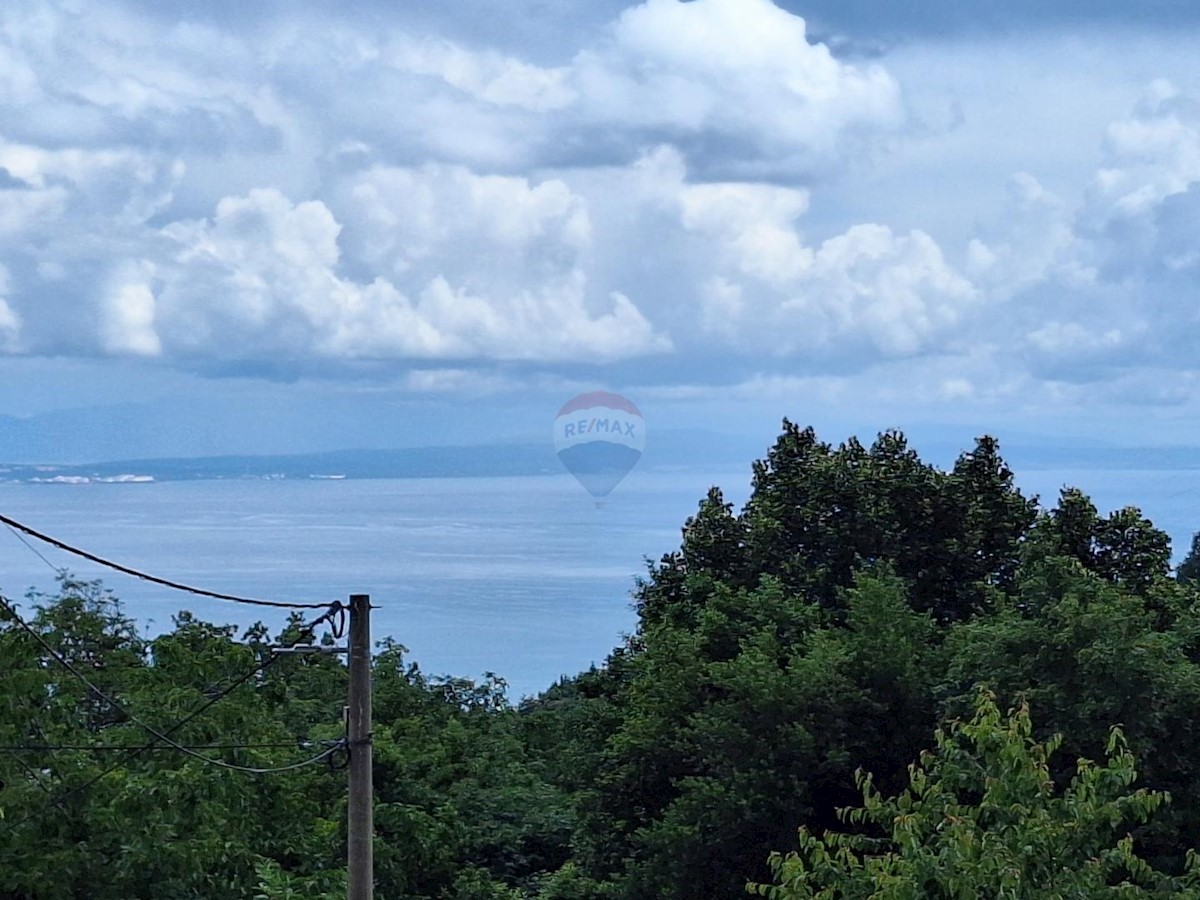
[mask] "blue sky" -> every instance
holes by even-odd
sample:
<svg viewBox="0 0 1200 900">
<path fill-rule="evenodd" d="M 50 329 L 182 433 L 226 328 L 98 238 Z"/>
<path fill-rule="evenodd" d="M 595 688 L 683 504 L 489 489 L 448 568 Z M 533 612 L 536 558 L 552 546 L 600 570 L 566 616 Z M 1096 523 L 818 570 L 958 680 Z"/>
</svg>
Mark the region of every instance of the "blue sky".
<svg viewBox="0 0 1200 900">
<path fill-rule="evenodd" d="M 1200 6 L 1182 2 L 902 3 L 722 1 L 451 0 L 438 4 L 287 2 L 186 4 L 13 0 L 0 17 L 0 457 L 62 459 L 420 444 L 543 435 L 566 397 L 600 387 L 625 392 L 655 425 L 771 436 L 782 415 L 819 425 L 828 439 L 900 426 L 919 433 L 1011 435 L 1198 444 L 1200 234 Z"/>
</svg>

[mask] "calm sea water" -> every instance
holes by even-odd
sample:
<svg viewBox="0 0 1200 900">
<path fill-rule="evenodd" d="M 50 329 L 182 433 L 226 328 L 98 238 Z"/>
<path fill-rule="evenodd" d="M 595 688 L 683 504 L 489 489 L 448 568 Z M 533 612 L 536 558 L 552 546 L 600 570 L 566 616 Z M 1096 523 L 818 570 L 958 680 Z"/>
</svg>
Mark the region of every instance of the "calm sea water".
<svg viewBox="0 0 1200 900">
<path fill-rule="evenodd" d="M 0 485 L 0 511 L 55 536 L 131 566 L 214 590 L 273 599 L 326 601 L 365 591 L 379 607 L 373 618 L 374 637 L 391 636 L 403 644 L 425 672 L 477 677 L 488 670 L 507 678 L 513 698 L 539 691 L 559 676 L 598 663 L 635 623 L 628 595 L 647 558 L 677 548 L 680 527 L 711 484 L 720 484 L 739 505 L 749 492 L 749 468 L 735 472 L 634 472 L 599 510 L 570 477 L 312 481 L 307 480 L 178 482 L 153 484 Z M 1065 483 L 1088 490 L 1102 509 L 1136 504 L 1173 537 L 1178 558 L 1200 525 L 1200 471 L 1030 471 L 1020 478 L 1023 489 L 1052 499 Z M 84 577 L 102 577 L 149 632 L 170 628 L 172 614 L 184 607 L 211 621 L 248 625 L 259 619 L 278 625 L 280 614 L 172 593 L 42 548 L 51 562 Z M 30 587 L 53 590 L 54 573 L 6 531 L 0 530 L 0 586 L 10 597 Z"/>
<path fill-rule="evenodd" d="M 678 546 L 680 527 L 711 483 L 748 482 L 745 475 L 634 472 L 599 509 L 570 477 L 361 480 L 257 480 L 71 485 L 0 485 L 0 507 L 7 515 L 91 552 L 165 577 L 217 591 L 273 599 L 325 601 L 365 591 L 379 608 L 373 615 L 374 637 L 391 636 L 406 646 L 425 672 L 476 677 L 490 670 L 508 679 L 513 698 L 540 691 L 558 677 L 600 662 L 635 622 L 628 595 L 647 555 L 654 558 Z M 170 628 L 172 614 L 184 607 L 209 620 L 247 625 L 259 619 L 278 625 L 282 614 L 183 595 L 113 573 L 49 548 L 41 548 L 51 562 L 84 577 L 102 577 L 150 632 Z M 11 535 L 0 528 L 0 586 L 10 597 L 30 587 L 52 590 L 55 573 Z"/>
</svg>

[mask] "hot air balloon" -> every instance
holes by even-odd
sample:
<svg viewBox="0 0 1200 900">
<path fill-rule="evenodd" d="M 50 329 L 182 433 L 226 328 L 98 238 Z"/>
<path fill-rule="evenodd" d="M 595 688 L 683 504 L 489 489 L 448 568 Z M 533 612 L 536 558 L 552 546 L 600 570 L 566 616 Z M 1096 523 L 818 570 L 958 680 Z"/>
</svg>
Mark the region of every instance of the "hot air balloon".
<svg viewBox="0 0 1200 900">
<path fill-rule="evenodd" d="M 639 409 L 626 398 L 613 393 L 598 391 L 579 395 L 567 402 L 559 411 L 554 423 L 554 436 L 557 455 L 567 469 L 600 504 L 640 459 L 645 445 L 645 424 Z"/>
</svg>

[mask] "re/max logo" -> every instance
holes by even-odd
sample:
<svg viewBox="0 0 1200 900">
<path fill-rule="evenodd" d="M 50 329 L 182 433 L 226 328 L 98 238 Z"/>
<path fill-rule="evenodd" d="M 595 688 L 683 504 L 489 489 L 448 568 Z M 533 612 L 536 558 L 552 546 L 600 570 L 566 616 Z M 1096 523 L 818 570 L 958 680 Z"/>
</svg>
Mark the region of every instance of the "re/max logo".
<svg viewBox="0 0 1200 900">
<path fill-rule="evenodd" d="M 592 418 L 591 420 L 581 419 L 574 422 L 569 422 L 564 425 L 564 437 L 567 438 L 594 433 L 616 434 L 625 437 L 636 438 L 634 422 L 622 422 L 616 419 L 610 420 L 606 418 Z"/>
</svg>

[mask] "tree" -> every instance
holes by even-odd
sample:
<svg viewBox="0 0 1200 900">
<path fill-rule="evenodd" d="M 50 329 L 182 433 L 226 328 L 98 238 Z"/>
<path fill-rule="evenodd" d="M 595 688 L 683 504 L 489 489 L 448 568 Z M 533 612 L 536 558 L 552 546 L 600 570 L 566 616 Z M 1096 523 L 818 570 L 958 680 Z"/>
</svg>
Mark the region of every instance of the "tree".
<svg viewBox="0 0 1200 900">
<path fill-rule="evenodd" d="M 754 591 L 716 584 L 692 625 L 672 616 L 643 630 L 643 648 L 625 663 L 629 677 L 617 695 L 620 718 L 592 762 L 587 785 L 577 795 L 581 821 L 577 860 L 587 878 L 617 883 L 614 895 L 624 898 L 680 898 L 737 893 L 748 874 L 761 870 L 767 852 L 804 822 L 835 822 L 834 809 L 850 800 L 853 766 L 865 761 L 896 778 L 936 722 L 928 688 L 935 665 L 930 651 L 931 617 L 911 610 L 903 580 L 882 570 L 862 576 L 840 601 L 846 620 L 837 626 L 823 625 L 821 609 L 767 576 Z"/>
<path fill-rule="evenodd" d="M 1193 534 L 1189 551 L 1183 562 L 1179 566 L 1176 571 L 1176 579 L 1183 584 L 1193 585 L 1200 581 L 1200 531 Z"/>
<path fill-rule="evenodd" d="M 1040 529 L 1052 541 L 1055 554 L 1075 558 L 1085 567 L 1115 584 L 1120 584 L 1134 591 L 1143 592 L 1168 575 L 1170 568 L 1170 538 L 1150 522 L 1134 507 L 1126 507 L 1101 518 L 1091 500 L 1078 489 L 1069 488 L 1062 491 L 1057 505 L 1040 525 Z"/>
<path fill-rule="evenodd" d="M 219 769 L 173 751 L 109 752 L 40 748 L 144 746 L 148 732 L 61 667 L 37 640 L 10 618 L 0 617 L 0 745 L 30 748 L 0 753 L 0 896 L 25 900 L 166 898 L 325 897 L 345 890 L 345 779 L 340 770 L 323 763 L 263 777 Z M 376 872 L 382 895 L 399 899 L 510 900 L 566 861 L 571 820 L 564 796 L 526 756 L 517 713 L 504 700 L 503 681 L 429 678 L 404 659 L 403 648 L 387 641 L 375 660 L 377 828 Z M 259 624 L 243 631 L 178 614 L 174 629 L 151 640 L 142 636 L 100 584 L 65 578 L 57 596 L 34 596 L 35 614 L 21 613 L 34 632 L 141 722 L 166 730 L 217 695 L 222 699 L 170 735 L 186 746 L 217 744 L 201 755 L 243 765 L 272 767 L 316 754 L 320 742 L 341 737 L 346 675 L 342 663 L 326 654 L 283 655 L 225 696 L 221 691 L 269 659 L 267 630 Z M 298 619 L 290 620 L 276 640 L 289 643 L 299 635 Z"/>
<path fill-rule="evenodd" d="M 882 797 L 869 774 L 857 773 L 863 806 L 843 811 L 843 820 L 858 830 L 817 836 L 802 827 L 799 851 L 771 855 L 774 884 L 750 884 L 750 892 L 776 900 L 800 900 L 804 898 L 896 900 L 992 897 L 1037 900 L 1056 898 L 1101 898 L 1200 897 L 1200 868 L 1192 856 L 1188 875 L 1175 879 L 1157 872 L 1137 856 L 1132 837 L 1120 834 L 1131 823 L 1144 822 L 1170 799 L 1166 794 L 1129 788 L 1136 778 L 1134 759 L 1119 728 L 1111 729 L 1103 765 L 1080 758 L 1068 788 L 1058 792 L 1050 773 L 1050 760 L 1061 744 L 1061 735 L 1036 742 L 1027 704 L 1002 716 L 993 696 L 979 692 L 972 719 L 936 731 L 936 751 L 924 753 L 909 770 L 909 786 L 895 797 Z"/>
<path fill-rule="evenodd" d="M 1065 557 L 1036 557 L 1026 560 L 1016 601 L 990 616 L 956 626 L 945 638 L 946 664 L 937 684 L 930 686 L 940 699 L 940 712 L 947 717 L 967 714 L 976 684 L 984 683 L 1008 703 L 1023 695 L 1036 707 L 1044 731 L 1062 733 L 1067 758 L 1099 755 L 1107 739 L 1106 723 L 1119 722 L 1138 758 L 1147 785 L 1169 792 L 1178 800 L 1140 835 L 1156 864 L 1177 870 L 1200 830 L 1200 796 L 1195 792 L 1200 766 L 1191 748 L 1200 737 L 1200 678 L 1198 625 L 1195 613 L 1178 614 L 1164 624 L 1152 596 L 1135 593 L 1083 568 L 1077 560 Z M 1053 772 L 1062 784 L 1069 775 L 1065 764 Z"/>
<path fill-rule="evenodd" d="M 1103 517 L 1081 491 L 1064 491 L 1055 510 L 1044 513 L 1018 490 L 993 438 L 983 437 L 946 472 L 923 462 L 898 432 L 885 432 L 868 448 L 852 438 L 836 448 L 786 420 L 783 433 L 754 469 L 752 496 L 739 514 L 714 488 L 684 526 L 680 548 L 653 565 L 637 590 L 639 629 L 591 682 L 606 685 L 602 698 L 577 699 L 560 708 L 596 712 L 599 726 L 567 738 L 574 775 L 558 784 L 573 792 L 579 823 L 569 885 L 599 884 L 620 900 L 680 898 L 730 892 L 759 868 L 767 850 L 802 823 L 817 831 L 837 825 L 836 808 L 850 802 L 855 767 L 869 767 L 883 788 L 902 786 L 907 765 L 940 720 L 969 713 L 975 683 L 984 681 L 1009 698 L 1026 690 L 1077 755 L 1101 753 L 1108 735 L 1098 723 L 1125 722 L 1153 787 L 1177 790 L 1182 800 L 1144 833 L 1156 863 L 1176 871 L 1200 823 L 1197 769 L 1189 750 L 1200 710 L 1200 625 L 1191 593 L 1166 577 L 1167 538 L 1131 507 Z"/>
<path fill-rule="evenodd" d="M 1019 558 L 1018 546 L 1036 518 L 1036 500 L 1022 496 L 992 437 L 980 437 L 973 452 L 962 454 L 949 474 L 921 461 L 900 432 L 882 432 L 868 450 L 853 438 L 836 449 L 818 441 L 812 429 L 801 429 L 785 420 L 783 432 L 764 460 L 754 463 L 753 493 L 743 513 L 750 575 L 771 574 L 793 589 L 836 613 L 838 590 L 849 586 L 862 567 L 886 561 L 911 585 L 910 597 L 916 609 L 931 611 L 940 622 L 963 620 L 984 610 L 992 595 L 980 585 L 1010 589 Z"/>
</svg>

